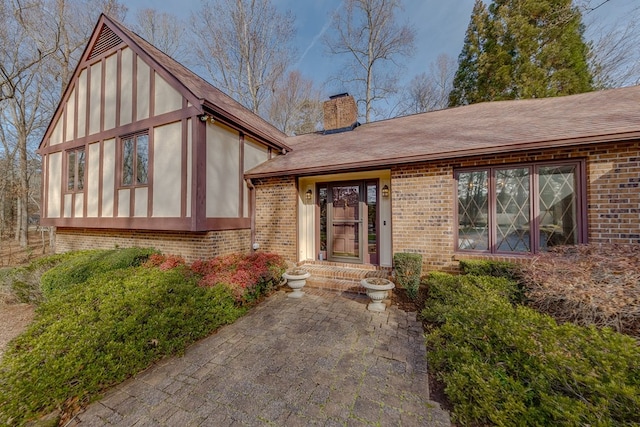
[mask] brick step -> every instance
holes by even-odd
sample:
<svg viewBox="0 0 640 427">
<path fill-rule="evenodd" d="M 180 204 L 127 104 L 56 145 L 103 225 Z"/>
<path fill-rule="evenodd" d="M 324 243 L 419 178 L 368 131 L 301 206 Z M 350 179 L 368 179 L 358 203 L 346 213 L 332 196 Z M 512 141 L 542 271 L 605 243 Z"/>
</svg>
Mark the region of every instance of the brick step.
<svg viewBox="0 0 640 427">
<path fill-rule="evenodd" d="M 312 275 L 307 280 L 308 286 L 315 288 L 365 294 L 365 289 L 360 285 L 360 281 L 364 278 L 369 278 L 373 277 L 390 279 L 391 269 L 382 267 L 372 266 L 364 266 L 342 265 L 335 263 L 304 263 L 300 266 L 308 271 Z"/>
</svg>

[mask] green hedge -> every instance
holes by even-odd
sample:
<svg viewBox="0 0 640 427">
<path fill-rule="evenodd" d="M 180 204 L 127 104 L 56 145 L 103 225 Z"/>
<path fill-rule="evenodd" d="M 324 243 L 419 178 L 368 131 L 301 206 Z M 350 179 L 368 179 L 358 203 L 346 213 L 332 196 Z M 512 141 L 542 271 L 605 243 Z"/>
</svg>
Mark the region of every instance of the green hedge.
<svg viewBox="0 0 640 427">
<path fill-rule="evenodd" d="M 158 252 L 156 250 L 148 248 L 127 248 L 125 249 L 101 250 L 92 250 L 76 252 L 71 254 L 69 259 L 51 269 L 42 275 L 41 284 L 41 288 L 45 298 L 49 298 L 54 294 L 75 284 L 84 282 L 94 276 L 102 273 L 132 266 L 136 266 L 140 265 L 148 259 L 150 255 Z"/>
<path fill-rule="evenodd" d="M 0 425 L 24 425 L 26 421 L 54 410 L 70 399 L 85 403 L 109 386 L 116 384 L 144 369 L 153 361 L 168 355 L 182 352 L 188 344 L 207 335 L 220 326 L 232 322 L 244 313 L 245 309 L 237 307 L 229 290 L 221 286 L 206 288 L 197 286 L 195 277 L 182 267 L 165 271 L 154 268 L 137 267 L 117 270 L 95 275 L 87 282 L 69 286 L 55 292 L 39 307 L 37 318 L 23 334 L 11 343 L 0 365 Z M 75 261 L 74 268 L 59 271 L 83 271 Z"/>
<path fill-rule="evenodd" d="M 414 253 L 395 253 L 393 259 L 393 266 L 395 274 L 396 284 L 406 290 L 408 296 L 414 300 L 418 298 L 422 266 L 422 255 Z"/>
<path fill-rule="evenodd" d="M 38 303 L 42 300 L 41 279 L 44 274 L 53 267 L 59 264 L 82 254 L 84 252 L 70 252 L 66 253 L 50 255 L 36 259 L 26 266 L 13 267 L 0 270 L 0 293 L 5 293 L 12 301 L 24 303 Z"/>
<path fill-rule="evenodd" d="M 517 278 L 518 270 L 517 265 L 509 262 L 485 260 L 459 260 L 460 268 L 463 274 L 470 274 L 480 276 L 487 276 L 504 277 L 516 280 Z"/>
<path fill-rule="evenodd" d="M 517 298 L 517 285 L 503 278 L 471 276 L 452 276 L 442 273 L 431 273 L 428 280 L 429 294 L 423 317 L 432 324 L 427 335 L 428 360 L 445 386 L 445 392 L 453 406 L 454 420 L 461 425 L 603 425 L 637 425 L 640 421 L 640 349 L 633 339 L 606 329 L 586 328 L 568 324 L 558 325 L 552 318 L 512 302 Z"/>
</svg>

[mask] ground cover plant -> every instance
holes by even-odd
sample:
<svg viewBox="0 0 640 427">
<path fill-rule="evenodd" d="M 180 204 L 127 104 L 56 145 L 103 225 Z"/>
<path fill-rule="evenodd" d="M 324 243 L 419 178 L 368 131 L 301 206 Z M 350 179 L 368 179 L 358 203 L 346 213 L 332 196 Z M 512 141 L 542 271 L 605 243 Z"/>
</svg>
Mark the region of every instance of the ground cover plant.
<svg viewBox="0 0 640 427">
<path fill-rule="evenodd" d="M 570 323 L 558 324 L 553 318 L 518 303 L 521 297 L 518 284 L 512 280 L 488 276 L 462 275 L 456 276 L 443 273 L 431 273 L 427 279 L 428 297 L 422 316 L 427 323 L 427 358 L 445 388 L 445 393 L 453 407 L 454 421 L 461 425 L 595 425 L 604 426 L 637 425 L 640 421 L 640 352 L 636 340 L 607 328 L 583 327 Z"/>
<path fill-rule="evenodd" d="M 570 321 L 582 325 L 609 326 L 618 331 L 640 338 L 640 245 L 620 245 L 608 244 L 592 245 L 566 246 L 553 248 L 550 252 L 539 255 L 531 263 L 522 266 L 521 278 L 529 305 L 540 311 L 550 315 L 560 322 Z"/>
<path fill-rule="evenodd" d="M 107 255 L 83 254 L 84 263 L 72 256 L 68 263 L 63 262 L 45 274 L 49 279 L 46 297 L 39 307 L 36 319 L 24 333 L 12 342 L 0 364 L 0 425 L 19 425 L 53 411 L 63 414 L 73 413 L 107 388 L 144 369 L 155 360 L 184 351 L 187 345 L 209 334 L 222 325 L 232 322 L 247 311 L 247 301 L 254 301 L 281 279 L 276 274 L 285 268 L 281 258 L 265 254 L 245 256 L 233 256 L 236 262 L 228 264 L 238 271 L 252 270 L 252 279 L 259 279 L 259 284 L 249 283 L 230 285 L 211 279 L 204 281 L 218 264 L 227 266 L 227 262 L 211 260 L 197 263 L 191 268 L 179 257 L 161 255 L 145 249 L 136 251 L 117 250 Z M 238 296 L 234 286 L 247 290 L 248 296 Z"/>
</svg>

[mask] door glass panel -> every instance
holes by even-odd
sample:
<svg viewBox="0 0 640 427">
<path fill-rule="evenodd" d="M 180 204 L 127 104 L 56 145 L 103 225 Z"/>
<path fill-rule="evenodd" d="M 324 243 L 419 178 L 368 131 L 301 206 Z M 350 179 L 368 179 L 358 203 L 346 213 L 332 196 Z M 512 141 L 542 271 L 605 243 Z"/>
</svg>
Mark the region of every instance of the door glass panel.
<svg viewBox="0 0 640 427">
<path fill-rule="evenodd" d="M 327 246 L 327 187 L 320 187 L 318 190 L 319 203 L 320 211 L 320 251 L 322 251 L 324 256 L 326 256 Z"/>
<path fill-rule="evenodd" d="M 359 185 L 332 186 L 332 257 L 339 257 L 360 258 L 360 195 L 360 189 Z"/>
<path fill-rule="evenodd" d="M 539 213 L 540 249 L 545 250 L 550 247 L 558 245 L 578 244 L 577 221 L 576 180 L 575 165 L 564 165 L 560 166 L 539 167 Z"/>
<path fill-rule="evenodd" d="M 531 248 L 530 229 L 530 173 L 529 168 L 517 168 L 513 169 L 496 170 L 496 249 L 500 252 L 530 252 Z"/>
<path fill-rule="evenodd" d="M 458 174 L 458 249 L 465 250 L 488 250 L 489 246 L 488 225 L 488 171 L 475 171 L 473 172 L 463 172 Z"/>
<path fill-rule="evenodd" d="M 378 198 L 377 193 L 378 186 L 377 183 L 368 183 L 366 188 L 367 194 L 366 193 L 367 201 L 367 225 L 368 245 L 369 262 L 373 263 L 377 263 L 377 250 L 378 244 L 377 237 L 378 233 L 377 226 L 377 202 Z"/>
</svg>

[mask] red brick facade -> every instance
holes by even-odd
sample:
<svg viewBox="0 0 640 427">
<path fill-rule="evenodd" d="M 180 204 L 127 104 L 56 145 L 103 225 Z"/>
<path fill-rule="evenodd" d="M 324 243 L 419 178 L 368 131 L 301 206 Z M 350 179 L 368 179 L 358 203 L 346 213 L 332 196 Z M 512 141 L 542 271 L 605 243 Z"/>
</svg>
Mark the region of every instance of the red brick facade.
<svg viewBox="0 0 640 427">
<path fill-rule="evenodd" d="M 276 178 L 260 180 L 256 180 L 255 185 L 256 196 L 255 205 L 255 242 L 260 245 L 260 250 L 277 253 L 283 256 L 288 260 L 294 262 L 298 260 L 297 243 L 297 191 L 296 180 L 292 177 L 287 178 Z"/>
<path fill-rule="evenodd" d="M 464 258 L 486 258 L 516 261 L 524 258 L 500 255 L 454 253 L 455 209 L 454 193 L 455 185 L 453 174 L 454 168 L 568 159 L 585 159 L 587 172 L 587 222 L 589 242 L 608 242 L 624 244 L 640 244 L 640 151 L 638 141 L 620 143 L 613 143 L 567 149 L 549 150 L 498 156 L 485 156 L 453 162 L 421 163 L 392 168 L 393 252 L 411 252 L 423 254 L 424 270 L 452 270 L 457 268 L 457 260 Z"/>
<path fill-rule="evenodd" d="M 549 150 L 498 156 L 486 156 L 455 161 L 428 162 L 391 167 L 392 231 L 393 253 L 410 252 L 423 254 L 424 270 L 456 270 L 459 258 L 486 258 L 517 261 L 526 258 L 497 255 L 458 253 L 454 252 L 455 218 L 455 192 L 454 169 L 464 167 L 571 159 L 584 159 L 586 163 L 588 242 L 609 242 L 625 244 L 640 244 L 640 151 L 638 142 L 612 143 L 566 149 Z M 251 245 L 249 229 L 203 233 L 157 232 L 110 230 L 58 229 L 56 240 L 56 252 L 80 249 L 138 246 L 152 246 L 167 254 L 180 254 L 189 261 L 208 258 L 224 253 L 249 251 Z M 255 179 L 255 242 L 260 245 L 260 250 L 278 253 L 290 261 L 298 261 L 298 192 L 295 177 Z"/>
<path fill-rule="evenodd" d="M 237 230 L 217 231 L 202 233 L 150 231 L 134 230 L 113 230 L 58 228 L 56 232 L 55 252 L 60 253 L 74 250 L 95 249 L 112 249 L 118 247 L 152 247 L 166 254 L 180 255 L 189 263 L 199 259 L 204 260 L 215 256 L 237 252 L 245 253 L 251 250 L 250 230 Z"/>
</svg>

